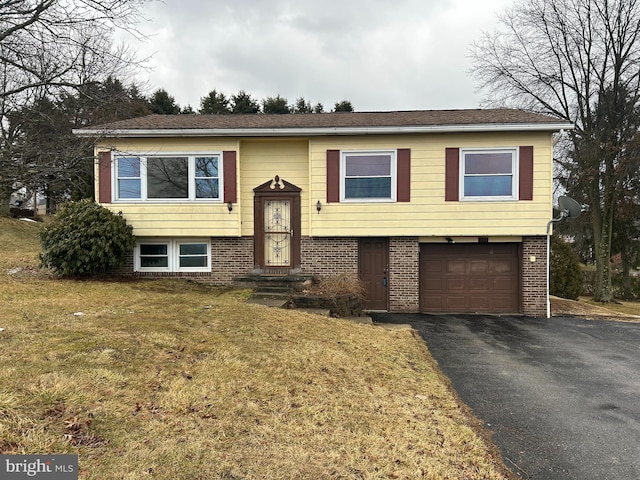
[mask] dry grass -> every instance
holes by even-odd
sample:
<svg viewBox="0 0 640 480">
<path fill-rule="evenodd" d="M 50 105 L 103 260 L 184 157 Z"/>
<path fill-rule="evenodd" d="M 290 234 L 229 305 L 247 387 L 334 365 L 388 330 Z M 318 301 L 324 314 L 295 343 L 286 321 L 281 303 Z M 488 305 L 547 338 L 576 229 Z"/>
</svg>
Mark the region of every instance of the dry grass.
<svg viewBox="0 0 640 480">
<path fill-rule="evenodd" d="M 581 296 L 580 301 L 597 307 L 606 308 L 607 310 L 615 312 L 621 315 L 628 316 L 633 316 L 638 317 L 638 320 L 640 320 L 640 302 L 627 301 L 615 300 L 617 301 L 604 304 L 594 301 L 590 298 L 582 297 Z"/>
<path fill-rule="evenodd" d="M 624 302 L 620 301 L 604 304 L 595 302 L 591 299 L 586 297 L 582 297 L 577 301 L 555 297 L 551 297 L 551 309 L 552 315 L 570 315 L 579 316 L 587 318 L 603 318 L 621 321 L 640 321 L 640 303 L 636 302 Z"/>
<path fill-rule="evenodd" d="M 181 281 L 107 282 L 62 280 L 33 271 L 37 249 L 34 226 L 0 218 L 0 328 L 0 431 L 0 453 L 78 453 L 81 479 L 246 479 L 504 479 L 508 475 L 491 443 L 477 433 L 477 423 L 456 398 L 423 344 L 408 330 L 394 330 L 244 303 L 248 292 L 224 290 Z"/>
</svg>

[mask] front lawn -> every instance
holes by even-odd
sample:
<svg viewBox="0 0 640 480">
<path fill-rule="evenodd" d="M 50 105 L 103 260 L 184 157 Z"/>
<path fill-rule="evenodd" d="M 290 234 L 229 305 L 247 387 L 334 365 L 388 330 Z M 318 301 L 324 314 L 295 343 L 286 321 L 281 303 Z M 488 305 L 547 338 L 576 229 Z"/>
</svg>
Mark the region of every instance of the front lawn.
<svg viewBox="0 0 640 480">
<path fill-rule="evenodd" d="M 477 431 L 480 424 L 457 399 L 421 341 L 408 330 L 395 330 L 245 303 L 248 292 L 222 289 L 184 281 L 82 281 L 57 279 L 37 270 L 36 225 L 0 218 L 0 329 L 0 453 L 78 453 L 81 479 L 359 479 L 501 479 L 510 478 L 493 445 Z"/>
</svg>

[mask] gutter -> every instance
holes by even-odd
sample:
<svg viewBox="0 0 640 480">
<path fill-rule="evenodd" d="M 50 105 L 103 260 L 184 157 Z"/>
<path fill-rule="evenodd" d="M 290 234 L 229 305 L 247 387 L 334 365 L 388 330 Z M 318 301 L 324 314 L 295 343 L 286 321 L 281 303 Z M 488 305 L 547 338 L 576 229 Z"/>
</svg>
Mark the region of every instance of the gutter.
<svg viewBox="0 0 640 480">
<path fill-rule="evenodd" d="M 495 132 L 516 132 L 520 131 L 535 132 L 570 130 L 574 128 L 573 123 L 561 123 L 537 124 L 481 124 L 459 125 L 411 126 L 357 127 L 277 128 L 186 129 L 182 128 L 118 129 L 74 129 L 71 133 L 83 137 L 139 138 L 160 137 L 297 137 L 320 136 L 353 135 L 407 134 L 430 133 Z"/>
</svg>

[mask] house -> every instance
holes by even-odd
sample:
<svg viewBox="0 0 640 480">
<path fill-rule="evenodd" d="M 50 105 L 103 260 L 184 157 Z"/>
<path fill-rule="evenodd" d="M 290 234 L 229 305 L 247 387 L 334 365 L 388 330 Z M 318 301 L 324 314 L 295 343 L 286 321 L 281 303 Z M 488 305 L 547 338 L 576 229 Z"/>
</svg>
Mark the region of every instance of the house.
<svg viewBox="0 0 640 480">
<path fill-rule="evenodd" d="M 231 284 L 239 276 L 309 274 L 322 277 L 345 273 L 361 279 L 367 288 L 367 309 L 400 312 L 468 312 L 546 314 L 546 227 L 552 213 L 552 170 L 553 134 L 572 125 L 552 117 L 513 109 L 462 110 L 268 115 L 153 115 L 75 131 L 78 135 L 96 137 L 96 201 L 114 211 L 122 211 L 138 240 L 127 271 L 138 276 L 194 276 L 215 284 Z"/>
</svg>

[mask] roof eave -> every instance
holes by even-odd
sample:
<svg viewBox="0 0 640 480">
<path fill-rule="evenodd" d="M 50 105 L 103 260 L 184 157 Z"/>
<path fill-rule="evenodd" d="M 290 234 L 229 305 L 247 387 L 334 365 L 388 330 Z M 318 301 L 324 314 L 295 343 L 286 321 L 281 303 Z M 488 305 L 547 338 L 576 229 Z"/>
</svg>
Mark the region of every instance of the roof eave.
<svg viewBox="0 0 640 480">
<path fill-rule="evenodd" d="M 556 123 L 510 124 L 481 124 L 459 125 L 363 127 L 323 127 L 291 128 L 191 129 L 166 128 L 166 129 L 74 129 L 73 133 L 78 136 L 89 137 L 115 138 L 120 137 L 132 138 L 149 137 L 280 137 L 315 136 L 346 135 L 414 134 L 423 133 L 495 132 L 522 131 L 548 131 L 552 132 L 573 129 L 574 125 L 567 122 L 560 122 Z"/>
</svg>

